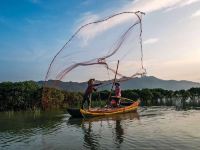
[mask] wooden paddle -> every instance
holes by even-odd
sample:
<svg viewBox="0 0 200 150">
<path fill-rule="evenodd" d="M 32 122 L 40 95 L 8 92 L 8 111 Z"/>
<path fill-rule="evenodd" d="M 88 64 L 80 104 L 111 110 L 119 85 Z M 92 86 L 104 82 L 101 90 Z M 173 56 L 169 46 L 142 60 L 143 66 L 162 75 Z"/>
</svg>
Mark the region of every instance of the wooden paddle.
<svg viewBox="0 0 200 150">
<path fill-rule="evenodd" d="M 117 74 L 119 65 L 119 61 L 118 59 L 117 66 L 114 79 L 112 85 L 109 96 L 107 102 L 108 105 L 110 100 L 110 99 L 113 89 L 114 85 L 116 81 Z"/>
<path fill-rule="evenodd" d="M 113 98 L 118 98 L 123 100 L 124 99 L 125 100 L 134 101 L 134 100 L 122 97 L 114 96 L 110 96 Z"/>
</svg>

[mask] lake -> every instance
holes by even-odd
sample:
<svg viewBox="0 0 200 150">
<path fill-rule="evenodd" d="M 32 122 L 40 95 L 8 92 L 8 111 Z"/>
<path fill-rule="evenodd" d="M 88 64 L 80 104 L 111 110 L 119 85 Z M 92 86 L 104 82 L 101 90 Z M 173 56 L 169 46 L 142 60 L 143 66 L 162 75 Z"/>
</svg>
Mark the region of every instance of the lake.
<svg viewBox="0 0 200 150">
<path fill-rule="evenodd" d="M 40 149 L 49 150 L 59 149 L 63 150 L 90 149 L 94 150 L 97 149 L 138 149 L 145 149 L 152 150 L 156 149 L 177 150 L 190 149 L 195 150 L 200 149 L 200 111 L 196 110 L 181 111 L 177 111 L 172 107 L 148 107 L 139 109 L 137 113 L 130 113 L 106 117 L 85 119 L 72 119 L 67 112 L 8 112 L 0 113 L 0 150 L 15 149 L 31 149 L 36 150 Z"/>
</svg>

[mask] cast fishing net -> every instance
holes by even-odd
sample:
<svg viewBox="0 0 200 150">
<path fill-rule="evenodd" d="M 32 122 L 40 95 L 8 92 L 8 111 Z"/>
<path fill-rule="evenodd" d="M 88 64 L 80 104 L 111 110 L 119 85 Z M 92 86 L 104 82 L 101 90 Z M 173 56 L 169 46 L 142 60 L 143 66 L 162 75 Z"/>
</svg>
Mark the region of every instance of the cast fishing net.
<svg viewBox="0 0 200 150">
<path fill-rule="evenodd" d="M 87 23 L 76 30 L 74 34 L 71 37 L 60 50 L 56 54 L 51 62 L 46 75 L 44 87 L 49 87 L 61 88 L 59 81 L 68 82 L 70 81 L 75 82 L 87 82 L 89 79 L 94 78 L 99 81 L 106 81 L 108 85 L 110 82 L 110 80 L 114 78 L 118 59 L 119 61 L 119 68 L 116 76 L 118 81 L 125 81 L 138 76 L 144 75 L 146 72 L 143 63 L 142 36 L 142 17 L 143 13 L 138 11 L 139 12 L 124 12 L 113 15 L 97 21 Z M 50 80 L 52 82 L 46 82 Z"/>
</svg>

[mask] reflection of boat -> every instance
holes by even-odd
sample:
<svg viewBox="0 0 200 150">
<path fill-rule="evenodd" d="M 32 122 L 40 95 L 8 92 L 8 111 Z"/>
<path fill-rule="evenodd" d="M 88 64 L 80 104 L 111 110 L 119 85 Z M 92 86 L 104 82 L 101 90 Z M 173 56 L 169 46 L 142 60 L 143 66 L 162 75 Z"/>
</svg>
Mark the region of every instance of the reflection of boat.
<svg viewBox="0 0 200 150">
<path fill-rule="evenodd" d="M 124 120 L 128 120 L 126 119 L 132 120 L 136 119 L 137 120 L 141 119 L 140 118 L 139 114 L 136 112 L 132 112 L 123 114 L 118 114 L 107 116 L 102 116 L 90 118 L 78 118 L 70 117 L 68 120 L 67 124 L 78 127 L 81 127 L 82 125 L 82 124 L 94 122 L 109 121 Z"/>
<path fill-rule="evenodd" d="M 71 125 L 80 126 L 82 126 L 80 125 L 86 123 L 91 122 L 106 121 L 123 120 L 127 120 L 127 119 L 131 120 L 135 120 L 133 119 L 139 120 L 140 118 L 139 114 L 136 112 L 131 112 L 129 113 L 122 114 L 118 114 L 107 116 L 102 116 L 90 118 L 77 118 L 71 117 L 69 118 L 67 123 Z"/>
<path fill-rule="evenodd" d="M 139 114 L 136 112 L 131 112 L 129 113 L 122 114 L 118 114 L 107 116 L 103 116 L 88 118 L 76 118 L 70 117 L 68 120 L 67 124 L 78 129 L 82 129 L 84 135 L 83 137 L 84 141 L 84 145 L 82 145 L 88 149 L 101 149 L 99 148 L 100 144 L 100 140 L 102 139 L 102 133 L 101 135 L 102 130 L 105 130 L 105 128 L 109 128 L 109 129 L 111 136 L 115 142 L 117 147 L 121 147 L 120 146 L 124 141 L 124 136 L 127 132 L 126 128 L 123 127 L 126 125 L 125 120 L 139 120 Z M 112 126 L 112 127 L 109 126 L 111 122 Z"/>
<path fill-rule="evenodd" d="M 131 120 L 135 120 L 133 119 L 139 120 L 140 118 L 139 114 L 137 112 L 136 110 L 136 112 L 132 112 L 121 114 L 117 114 L 106 116 L 101 116 L 90 118 L 84 118 L 83 121 L 84 123 L 91 122 L 105 121 L 109 121 L 124 120 L 128 120 L 126 119 Z"/>
<path fill-rule="evenodd" d="M 81 113 L 79 108 L 68 108 L 67 110 L 69 114 L 73 117 L 78 118 L 82 118 L 83 117 Z"/>
<path fill-rule="evenodd" d="M 93 108 L 89 110 L 86 110 L 80 109 L 81 114 L 85 117 L 91 117 L 104 116 L 116 114 L 121 114 L 129 112 L 136 111 L 139 105 L 139 101 L 135 101 L 137 102 L 133 102 L 131 105 L 123 107 L 115 108 Z"/>
<path fill-rule="evenodd" d="M 70 117 L 67 122 L 67 123 L 69 126 L 80 127 L 82 126 L 83 118 L 78 118 Z"/>
</svg>

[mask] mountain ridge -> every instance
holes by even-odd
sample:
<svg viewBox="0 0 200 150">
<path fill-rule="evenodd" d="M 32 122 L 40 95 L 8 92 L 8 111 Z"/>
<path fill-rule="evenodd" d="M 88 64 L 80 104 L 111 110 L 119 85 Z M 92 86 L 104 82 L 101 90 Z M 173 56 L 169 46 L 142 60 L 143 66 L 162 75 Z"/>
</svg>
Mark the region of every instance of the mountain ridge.
<svg viewBox="0 0 200 150">
<path fill-rule="evenodd" d="M 122 82 L 121 83 L 121 87 L 123 90 L 130 89 L 140 89 L 147 88 L 151 89 L 156 88 L 161 88 L 167 90 L 174 90 L 172 91 L 184 89 L 189 89 L 193 87 L 200 87 L 200 83 L 191 81 L 183 80 L 166 80 L 160 79 L 156 77 L 152 76 L 145 76 L 140 78 L 138 77 Z M 68 81 L 70 82 L 57 81 L 58 85 L 57 83 L 56 88 L 57 88 L 68 91 L 78 91 L 83 92 L 87 86 L 87 82 L 76 82 Z M 102 90 L 109 90 L 111 87 L 111 85 L 108 85 L 101 88 L 99 89 Z M 53 80 L 49 80 L 47 83 L 48 86 L 52 86 L 55 81 Z M 39 85 L 43 85 L 44 83 L 44 81 L 39 81 L 37 82 Z M 98 82 L 107 83 L 112 81 L 100 81 Z"/>
</svg>

